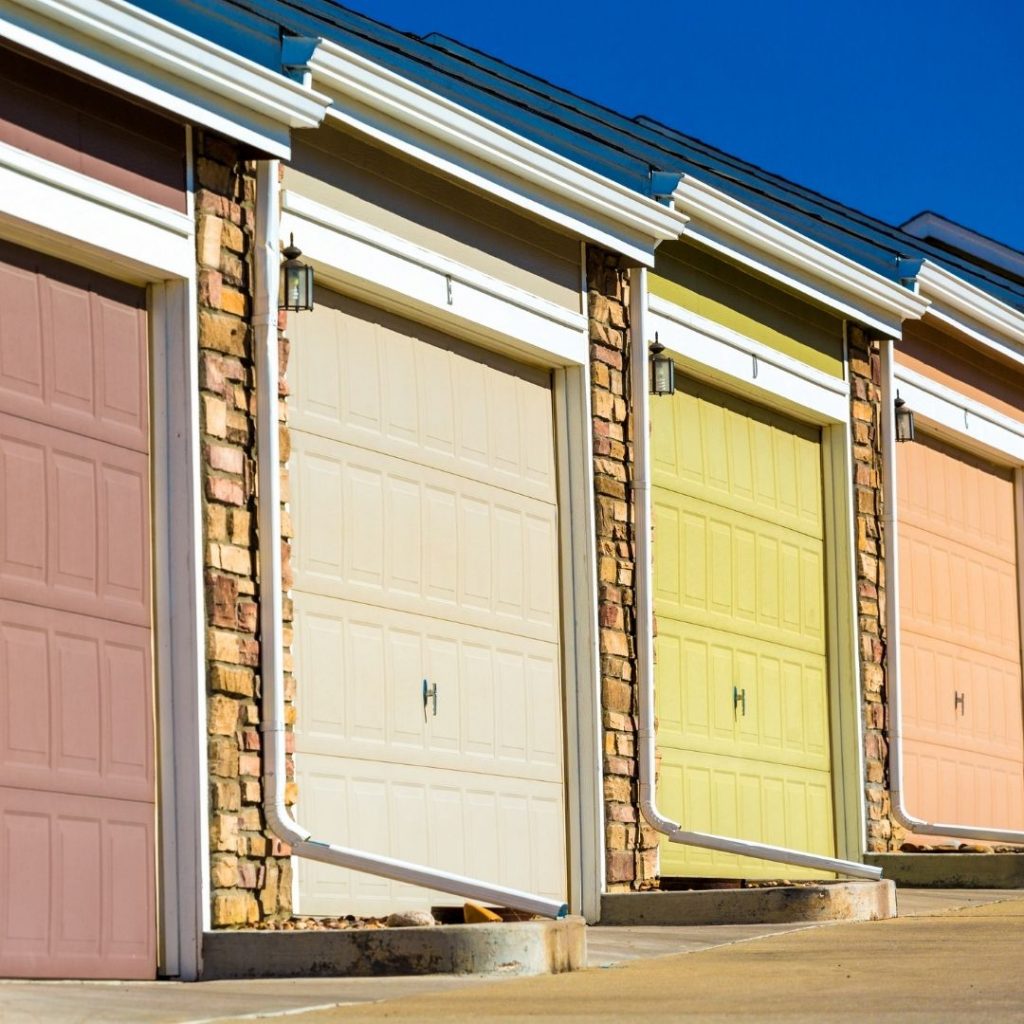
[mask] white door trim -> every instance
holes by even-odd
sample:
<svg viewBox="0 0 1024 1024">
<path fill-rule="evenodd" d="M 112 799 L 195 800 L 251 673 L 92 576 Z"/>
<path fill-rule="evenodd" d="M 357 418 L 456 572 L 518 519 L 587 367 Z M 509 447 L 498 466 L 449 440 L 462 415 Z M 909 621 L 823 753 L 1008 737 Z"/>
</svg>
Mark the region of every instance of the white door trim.
<svg viewBox="0 0 1024 1024">
<path fill-rule="evenodd" d="M 540 296 L 501 281 L 443 255 L 323 205 L 290 189 L 282 193 L 282 236 L 292 234 L 322 279 L 338 290 L 454 334 L 536 364 L 555 366 L 587 364 L 589 354 L 586 317 Z"/>
<path fill-rule="evenodd" d="M 199 472 L 198 365 L 194 228 L 192 218 L 0 143 L 0 237 L 129 282 L 149 285 L 151 393 L 151 443 L 155 673 L 158 750 L 157 754 L 158 904 L 158 969 L 161 974 L 190 980 L 198 976 L 201 938 L 208 911 L 209 868 L 205 850 L 205 687 L 202 573 L 200 561 L 202 520 Z M 184 149 L 191 154 L 187 128 Z"/>
<path fill-rule="evenodd" d="M 922 373 L 903 366 L 897 361 L 894 365 L 895 384 L 908 407 L 923 421 L 960 446 L 975 450 L 982 454 L 992 454 L 1017 466 L 1024 465 L 1024 423 L 1014 419 L 927 377 Z"/>
</svg>

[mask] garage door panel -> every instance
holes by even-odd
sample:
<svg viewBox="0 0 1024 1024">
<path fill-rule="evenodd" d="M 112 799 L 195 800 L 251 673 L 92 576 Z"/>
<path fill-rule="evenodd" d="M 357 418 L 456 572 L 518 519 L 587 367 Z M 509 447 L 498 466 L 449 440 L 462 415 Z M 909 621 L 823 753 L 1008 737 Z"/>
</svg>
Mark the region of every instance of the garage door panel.
<svg viewBox="0 0 1024 1024">
<path fill-rule="evenodd" d="M 825 856 L 833 856 L 831 781 L 827 772 L 813 773 L 777 766 L 766 768 L 741 758 L 714 756 L 696 764 L 672 750 L 664 749 L 660 768 L 659 797 L 660 806 L 683 808 L 686 829 L 731 837 L 750 838 L 776 845 L 788 846 Z M 727 876 L 751 878 L 778 878 L 784 873 L 777 863 L 694 848 L 681 844 L 663 843 L 661 847 L 661 874 L 668 876 Z M 800 868 L 800 877 L 826 877 L 826 873 Z"/>
<path fill-rule="evenodd" d="M 0 506 L 4 514 L 0 560 L 0 597 L 146 626 L 150 621 L 148 456 L 0 414 Z"/>
<path fill-rule="evenodd" d="M 294 554 L 296 590 L 443 616 L 473 625 L 550 641 L 557 639 L 557 518 L 555 506 L 517 496 L 514 501 L 487 485 L 314 436 L 295 433 L 293 445 L 293 501 L 297 521 Z"/>
<path fill-rule="evenodd" d="M 0 602 L 0 709 L 4 715 L 0 736 L 0 777 L 10 786 L 88 795 L 100 791 L 115 799 L 151 800 L 154 784 L 153 743 L 151 717 L 152 687 L 150 637 L 148 630 L 7 602 Z"/>
<path fill-rule="evenodd" d="M 97 977 L 152 978 L 155 964 L 155 911 L 152 804 L 51 793 L 43 803 L 35 792 L 0 787 L 0 971 L 0 975 L 22 977 Z"/>
<path fill-rule="evenodd" d="M 560 695 L 560 672 L 557 646 L 515 638 L 512 644 L 493 632 L 383 609 L 371 609 L 340 600 L 295 593 L 295 657 L 297 678 L 316 678 L 316 686 L 307 686 L 298 708 L 298 750 L 320 754 L 391 760 L 412 766 L 442 765 L 452 769 L 538 780 L 561 779 L 562 759 L 560 719 L 550 715 Z M 438 689 L 436 717 L 431 702 L 425 713 L 422 689 L 424 677 Z"/>
<path fill-rule="evenodd" d="M 822 654 L 825 647 L 823 572 L 823 549 L 820 541 L 703 501 L 699 498 L 658 489 L 653 506 L 657 528 L 655 555 L 655 598 L 659 614 L 700 623 L 710 628 L 741 629 L 745 635 Z"/>
<path fill-rule="evenodd" d="M 820 431 L 686 378 L 682 386 L 685 401 L 652 402 L 652 424 L 659 441 L 652 452 L 652 478 L 655 485 L 675 493 L 694 495 L 727 508 L 819 538 L 823 536 L 822 496 L 820 470 Z"/>
<path fill-rule="evenodd" d="M 317 308 L 295 324 L 290 375 L 295 381 L 290 419 L 294 429 L 403 459 L 551 502 L 556 490 L 553 449 L 550 443 L 553 416 L 548 375 L 484 353 L 428 328 L 328 292 L 317 292 Z"/>
<path fill-rule="evenodd" d="M 149 451 L 149 439 L 146 316 L 143 291 L 40 256 L 0 244 L 0 407 L 11 414 L 142 452 Z"/>
<path fill-rule="evenodd" d="M 490 879 L 554 899 L 564 899 L 564 814 L 560 782 L 525 787 L 515 779 L 494 780 L 441 769 L 424 770 L 415 782 L 398 765 L 358 762 L 342 763 L 308 754 L 296 762 L 301 798 L 299 814 L 314 834 L 336 836 L 347 845 L 417 863 L 429 863 L 447 871 Z M 455 896 L 303 861 L 299 864 L 302 912 L 324 914 L 386 914 L 396 907 L 422 908 L 460 903 Z"/>
</svg>

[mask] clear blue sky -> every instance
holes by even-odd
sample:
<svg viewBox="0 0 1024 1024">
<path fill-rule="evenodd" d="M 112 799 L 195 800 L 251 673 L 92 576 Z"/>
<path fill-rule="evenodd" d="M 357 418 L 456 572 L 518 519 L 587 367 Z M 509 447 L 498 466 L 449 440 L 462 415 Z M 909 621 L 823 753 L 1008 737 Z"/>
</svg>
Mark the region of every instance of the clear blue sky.
<svg viewBox="0 0 1024 1024">
<path fill-rule="evenodd" d="M 667 2 L 524 0 L 503 3 L 456 0 L 432 4 L 417 0 L 341 0 L 354 9 L 416 35 L 439 31 L 629 115 L 645 113 L 732 153 L 895 224 L 929 208 L 1020 249 L 1024 249 L 1024 0 L 839 0 Z"/>
</svg>

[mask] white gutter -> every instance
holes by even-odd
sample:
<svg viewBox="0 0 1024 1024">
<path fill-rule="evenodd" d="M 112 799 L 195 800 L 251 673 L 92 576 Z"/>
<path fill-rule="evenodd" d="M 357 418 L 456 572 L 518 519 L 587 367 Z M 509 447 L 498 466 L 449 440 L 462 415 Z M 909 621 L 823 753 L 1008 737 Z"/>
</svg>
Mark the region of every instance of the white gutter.
<svg viewBox="0 0 1024 1024">
<path fill-rule="evenodd" d="M 680 237 L 687 219 L 681 213 L 559 154 L 494 121 L 436 93 L 339 44 L 323 40 L 307 63 L 314 84 L 335 102 L 328 112 L 328 120 L 344 125 L 426 163 L 440 173 L 478 189 L 565 230 L 646 265 L 653 265 L 655 247 L 662 241 Z"/>
<path fill-rule="evenodd" d="M 840 254 L 690 175 L 684 175 L 673 196 L 676 208 L 689 217 L 685 237 L 769 277 L 804 296 L 844 316 L 884 332 L 899 331 L 903 320 L 921 318 L 928 306 L 926 298 Z"/>
<path fill-rule="evenodd" d="M 292 818 L 285 804 L 285 711 L 283 665 L 281 562 L 281 513 L 278 385 L 278 346 L 279 202 L 278 161 L 260 161 L 257 170 L 254 326 L 257 378 L 258 520 L 260 575 L 261 672 L 263 692 L 261 731 L 263 735 L 264 779 L 263 806 L 267 828 L 291 847 L 293 855 L 473 899 L 554 918 L 567 915 L 566 904 L 469 878 L 316 840 Z"/>
<path fill-rule="evenodd" d="M 751 841 L 686 830 L 678 823 L 664 816 L 656 806 L 655 763 L 656 744 L 654 691 L 652 521 L 650 481 L 649 420 L 648 410 L 649 364 L 646 335 L 647 271 L 642 268 L 633 272 L 631 284 L 631 323 L 633 328 L 630 374 L 631 399 L 634 421 L 633 441 L 634 473 L 636 643 L 639 717 L 638 734 L 639 801 L 643 816 L 654 828 L 675 843 L 869 879 L 881 878 L 881 868 Z"/>
<path fill-rule="evenodd" d="M 329 99 L 279 74 L 123 0 L 0 0 L 0 36 L 41 56 L 121 90 L 131 96 L 277 156 L 290 155 L 290 129 L 316 127 L 323 121 Z"/>
<path fill-rule="evenodd" d="M 904 805 L 903 766 L 903 727 L 898 567 L 899 561 L 897 526 L 898 514 L 897 470 L 895 452 L 895 398 L 893 340 L 884 339 L 881 350 L 882 388 L 883 485 L 884 489 L 883 527 L 886 546 L 886 580 L 888 590 L 886 620 L 887 641 L 886 646 L 889 729 L 889 784 L 892 815 L 899 824 L 915 833 L 973 840 L 1015 843 L 1024 843 L 1024 832 L 970 825 L 927 822 L 909 813 Z"/>
</svg>

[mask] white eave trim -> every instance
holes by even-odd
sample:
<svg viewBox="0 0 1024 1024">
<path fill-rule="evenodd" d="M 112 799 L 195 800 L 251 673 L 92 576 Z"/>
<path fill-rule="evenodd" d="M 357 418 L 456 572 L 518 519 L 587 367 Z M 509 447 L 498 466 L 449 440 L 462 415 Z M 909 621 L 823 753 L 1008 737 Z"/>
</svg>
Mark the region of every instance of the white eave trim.
<svg viewBox="0 0 1024 1024">
<path fill-rule="evenodd" d="M 121 0 L 0 0 L 0 37 L 197 124 L 209 127 L 280 158 L 290 156 L 290 129 L 314 127 L 321 123 L 330 100 L 285 77 Z"/>
<path fill-rule="evenodd" d="M 818 243 L 687 174 L 674 192 L 674 198 L 678 208 L 690 217 L 686 236 L 773 279 L 845 316 L 889 334 L 898 334 L 903 319 L 919 319 L 929 305 L 926 299 Z"/>
<path fill-rule="evenodd" d="M 323 42 L 308 65 L 315 83 L 335 100 L 329 117 L 534 215 L 643 264 L 652 266 L 654 248 L 662 241 L 679 237 L 687 220 L 680 213 L 561 156 L 335 43 Z"/>
<path fill-rule="evenodd" d="M 985 348 L 1024 366 L 1024 314 L 933 262 L 925 259 L 916 277 L 919 292 L 931 302 L 927 319 L 934 319 L 965 334 Z"/>
<path fill-rule="evenodd" d="M 0 233 L 16 241 L 37 246 L 60 257 L 69 249 L 95 257 L 105 265 L 113 264 L 121 275 L 140 280 L 188 279 L 195 269 L 195 249 L 193 220 L 187 216 L 75 171 L 0 142 Z"/>
</svg>

